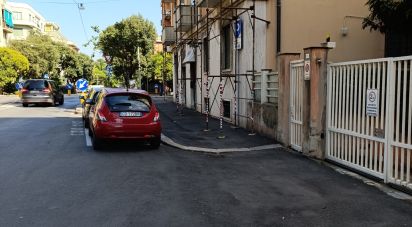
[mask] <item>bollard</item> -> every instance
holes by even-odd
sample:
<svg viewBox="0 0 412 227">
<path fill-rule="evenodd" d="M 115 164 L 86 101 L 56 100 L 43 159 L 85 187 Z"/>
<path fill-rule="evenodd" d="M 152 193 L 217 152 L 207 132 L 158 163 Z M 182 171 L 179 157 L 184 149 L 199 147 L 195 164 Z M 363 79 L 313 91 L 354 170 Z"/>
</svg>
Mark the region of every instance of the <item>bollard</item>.
<svg viewBox="0 0 412 227">
<path fill-rule="evenodd" d="M 68 96 L 72 95 L 71 94 L 71 90 L 69 88 L 68 92 Z"/>
</svg>

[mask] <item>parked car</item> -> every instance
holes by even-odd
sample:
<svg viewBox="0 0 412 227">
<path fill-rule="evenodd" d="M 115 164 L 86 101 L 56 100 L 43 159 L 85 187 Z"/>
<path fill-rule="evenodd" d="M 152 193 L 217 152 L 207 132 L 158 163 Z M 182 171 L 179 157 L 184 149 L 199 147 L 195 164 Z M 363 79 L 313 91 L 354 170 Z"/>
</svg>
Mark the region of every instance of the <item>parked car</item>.
<svg viewBox="0 0 412 227">
<path fill-rule="evenodd" d="M 156 149 L 160 146 L 161 138 L 161 130 L 162 130 L 159 113 L 149 94 L 145 91 L 141 90 L 129 90 L 117 88 L 103 88 L 97 97 L 96 102 L 88 101 L 95 105 L 90 109 L 89 119 L 90 131 L 92 138 L 93 149 L 97 150 L 102 148 L 102 143 L 106 140 L 128 139 L 139 140 L 144 140 L 149 142 L 151 147 Z"/>
<path fill-rule="evenodd" d="M 43 104 L 47 103 L 53 106 L 57 103 L 60 105 L 64 105 L 64 96 L 63 92 L 57 85 L 54 81 L 45 79 L 30 79 L 26 80 L 21 91 L 22 95 L 22 99 L 21 97 L 23 107 L 27 107 L 30 104 Z"/>
<path fill-rule="evenodd" d="M 82 107 L 83 107 L 82 116 L 84 123 L 85 128 L 89 128 L 89 115 L 91 106 L 95 104 L 99 93 L 101 91 L 102 87 L 94 87 L 90 89 L 88 95 L 87 93 L 87 97 L 83 98 L 85 99 L 85 101 Z"/>
</svg>

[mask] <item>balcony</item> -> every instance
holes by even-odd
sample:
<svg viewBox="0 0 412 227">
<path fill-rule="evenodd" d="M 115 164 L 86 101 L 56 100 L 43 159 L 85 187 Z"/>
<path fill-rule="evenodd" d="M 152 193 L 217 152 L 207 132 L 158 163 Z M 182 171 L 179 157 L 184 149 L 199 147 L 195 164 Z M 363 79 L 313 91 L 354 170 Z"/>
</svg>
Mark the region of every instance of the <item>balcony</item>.
<svg viewBox="0 0 412 227">
<path fill-rule="evenodd" d="M 12 27 L 7 24 L 6 25 L 6 21 L 4 19 L 2 23 L 3 27 L 3 32 L 6 33 L 12 33 L 13 31 L 13 27 Z"/>
<path fill-rule="evenodd" d="M 197 7 L 214 8 L 219 4 L 221 0 L 197 0 L 196 3 L 197 3 Z"/>
<path fill-rule="evenodd" d="M 194 25 L 195 20 L 194 13 L 194 7 L 191 5 L 180 5 L 176 7 L 175 12 L 177 22 L 176 25 L 176 30 L 179 32 L 185 32 L 189 31 L 192 27 L 192 22 Z"/>
<path fill-rule="evenodd" d="M 175 42 L 176 40 L 176 34 L 173 27 L 164 27 L 162 33 L 162 43 L 165 45 L 169 45 Z"/>
</svg>

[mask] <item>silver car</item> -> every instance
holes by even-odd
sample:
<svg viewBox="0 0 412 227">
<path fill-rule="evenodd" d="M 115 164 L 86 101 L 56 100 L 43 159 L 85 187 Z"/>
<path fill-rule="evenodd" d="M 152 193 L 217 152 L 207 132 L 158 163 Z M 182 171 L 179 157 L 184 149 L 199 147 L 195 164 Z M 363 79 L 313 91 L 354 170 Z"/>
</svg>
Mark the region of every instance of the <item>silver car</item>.
<svg viewBox="0 0 412 227">
<path fill-rule="evenodd" d="M 23 107 L 27 107 L 30 104 L 49 104 L 53 106 L 57 103 L 62 106 L 64 102 L 64 95 L 61 89 L 57 86 L 55 82 L 51 80 L 41 79 L 29 79 L 31 80 L 26 80 L 21 91 L 22 93 L 22 103 Z"/>
</svg>

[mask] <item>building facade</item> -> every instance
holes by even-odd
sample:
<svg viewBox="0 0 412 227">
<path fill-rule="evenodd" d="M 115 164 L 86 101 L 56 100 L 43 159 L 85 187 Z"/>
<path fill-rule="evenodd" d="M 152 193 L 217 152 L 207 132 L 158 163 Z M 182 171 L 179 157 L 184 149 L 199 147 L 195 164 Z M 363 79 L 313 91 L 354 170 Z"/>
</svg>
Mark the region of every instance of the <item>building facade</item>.
<svg viewBox="0 0 412 227">
<path fill-rule="evenodd" d="M 6 6 L 12 11 L 13 15 L 14 26 L 13 33 L 10 38 L 14 40 L 22 40 L 26 39 L 32 30 L 42 33 L 44 32 L 44 28 L 46 21 L 44 17 L 29 5 L 24 3 L 8 2 L 7 1 Z"/>
<path fill-rule="evenodd" d="M 353 60 L 382 57 L 384 53 L 384 38 L 381 34 L 362 29 L 362 21 L 369 13 L 364 1 L 354 0 L 343 1 L 334 0 L 330 1 L 318 0 L 309 1 L 291 0 L 269 0 L 265 1 L 251 0 L 162 0 L 162 40 L 167 50 L 174 53 L 174 84 L 175 100 L 178 104 L 224 120 L 239 126 L 257 130 L 274 138 L 276 120 L 269 116 L 255 117 L 264 108 L 266 113 L 275 113 L 277 108 L 277 83 L 279 55 L 283 53 L 299 53 L 303 56 L 304 47 L 318 46 L 328 40 L 337 46 L 329 52 L 329 60 L 336 61 Z"/>
<path fill-rule="evenodd" d="M 2 47 L 6 46 L 11 33 L 13 32 L 13 27 L 14 27 L 11 10 L 6 7 L 6 0 L 1 0 L 0 3 L 2 18 L 2 19 L 0 22 L 1 29 L 0 34 L 0 46 Z"/>
<path fill-rule="evenodd" d="M 68 40 L 64 37 L 60 31 L 60 27 L 56 23 L 47 21 L 44 17 L 29 5 L 24 3 L 8 2 L 7 1 L 6 6 L 12 12 L 14 25 L 12 34 L 8 39 L 15 40 L 25 40 L 29 36 L 32 31 L 36 31 L 42 34 L 50 36 L 53 41 L 65 43 L 71 48 L 76 51 L 79 51 L 79 48 L 72 42 Z"/>
</svg>

